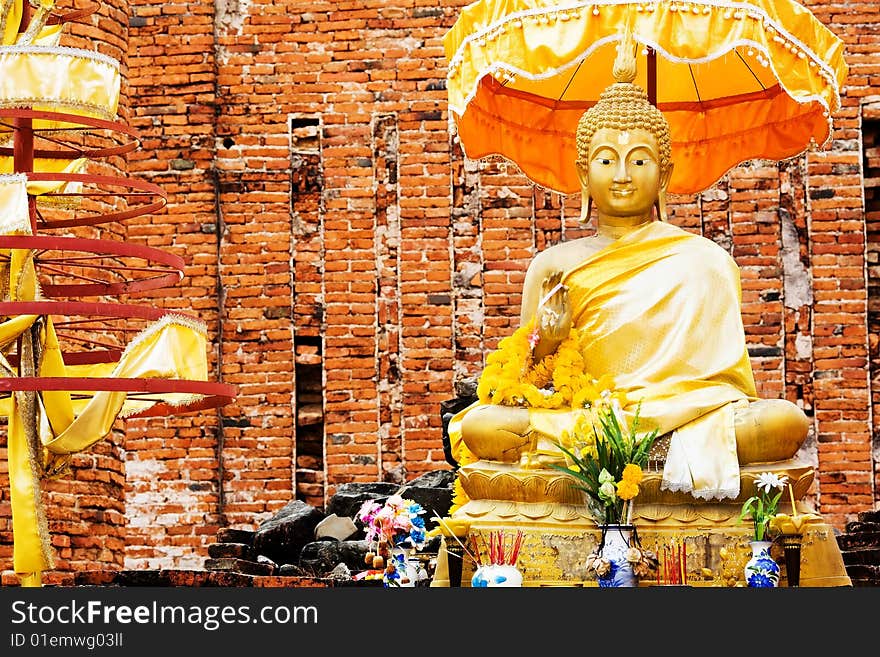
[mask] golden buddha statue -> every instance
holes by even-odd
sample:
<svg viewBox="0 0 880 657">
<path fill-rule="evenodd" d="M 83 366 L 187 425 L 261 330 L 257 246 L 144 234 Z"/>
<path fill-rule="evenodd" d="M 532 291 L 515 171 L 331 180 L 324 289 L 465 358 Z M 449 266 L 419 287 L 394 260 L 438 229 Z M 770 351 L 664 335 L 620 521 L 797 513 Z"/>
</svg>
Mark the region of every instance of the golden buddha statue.
<svg viewBox="0 0 880 657">
<path fill-rule="evenodd" d="M 673 168 L 668 123 L 635 80 L 635 57 L 630 45 L 621 45 L 614 72 L 616 81 L 580 119 L 577 129 L 577 169 L 582 185 L 582 222 L 596 214 L 596 235 L 553 245 L 533 258 L 525 277 L 517 343 L 502 343 L 505 356 L 488 359 L 478 387 L 479 401 L 453 417 L 448 426 L 452 453 L 460 465 L 456 507 L 450 520 L 471 533 L 513 526 L 532 530 L 522 556 L 527 579 L 536 585 L 575 581 L 583 574 L 576 561 L 590 550 L 563 546 L 570 540 L 577 546 L 596 526 L 577 491 L 560 471 L 549 466 L 563 460 L 559 446 L 575 427 L 595 391 L 595 379 L 611 383 L 614 393 L 623 396 L 622 416 L 630 424 L 638 412 L 639 428 L 660 433 L 654 452 L 656 471 L 648 472 L 636 503 L 634 520 L 643 536 L 654 530 L 656 541 L 687 529 L 702 546 L 701 569 L 722 571 L 717 549 L 718 531 L 736 537 L 741 503 L 754 493 L 757 472 L 771 471 L 787 475 L 799 500 L 806 494 L 815 474 L 810 467 L 791 460 L 808 436 L 809 422 L 802 410 L 786 399 L 758 399 L 740 312 L 741 294 L 739 270 L 732 257 L 716 243 L 666 222 L 665 192 Z M 836 547 L 817 561 L 831 563 L 830 585 L 848 584 Z M 555 376 L 564 367 L 567 379 Z"/>
</svg>

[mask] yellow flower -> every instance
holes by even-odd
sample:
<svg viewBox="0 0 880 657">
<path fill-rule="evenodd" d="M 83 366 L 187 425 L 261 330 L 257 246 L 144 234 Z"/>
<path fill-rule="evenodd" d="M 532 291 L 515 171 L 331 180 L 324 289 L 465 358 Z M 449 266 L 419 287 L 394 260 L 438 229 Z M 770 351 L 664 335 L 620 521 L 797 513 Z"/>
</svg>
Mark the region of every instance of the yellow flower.
<svg viewBox="0 0 880 657">
<path fill-rule="evenodd" d="M 638 484 L 643 480 L 643 473 L 641 468 L 639 465 L 630 463 L 625 466 L 622 475 L 622 480 L 629 483 Z"/>
<path fill-rule="evenodd" d="M 624 500 L 632 499 L 637 496 L 639 492 L 639 488 L 638 484 L 623 479 L 617 485 L 617 496 Z"/>
<path fill-rule="evenodd" d="M 520 328 L 500 341 L 497 349 L 487 356 L 486 366 L 479 379 L 477 393 L 481 404 L 514 405 L 553 409 L 564 408 L 585 408 L 593 402 L 599 391 L 592 378 L 585 370 L 585 365 L 581 351 L 581 335 L 575 327 L 553 354 L 544 358 L 538 363 L 533 362 L 532 346 L 528 338 L 533 328 L 531 323 Z"/>
</svg>

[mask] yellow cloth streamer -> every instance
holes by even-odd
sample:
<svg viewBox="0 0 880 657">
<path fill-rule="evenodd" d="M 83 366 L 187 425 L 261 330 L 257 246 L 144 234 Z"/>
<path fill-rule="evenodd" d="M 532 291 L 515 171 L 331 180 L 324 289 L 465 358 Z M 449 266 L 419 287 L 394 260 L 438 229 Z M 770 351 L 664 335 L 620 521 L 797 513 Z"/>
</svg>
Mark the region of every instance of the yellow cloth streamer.
<svg viewBox="0 0 880 657">
<path fill-rule="evenodd" d="M 46 22 L 55 6 L 54 0 L 41 0 L 37 16 L 32 16 L 26 32 L 19 33 L 23 4 L 22 0 L 0 0 L 0 45 L 25 45 L 58 46 L 63 24 L 46 25 Z"/>
<path fill-rule="evenodd" d="M 0 234 L 5 235 L 30 233 L 30 221 L 28 213 L 27 180 L 25 174 L 15 174 L 11 175 L 0 175 Z M 6 283 L 0 278 L 0 283 L 5 291 Z"/>
<path fill-rule="evenodd" d="M 25 107 L 42 111 L 58 111 L 107 120 L 115 120 L 121 83 L 118 61 L 99 53 L 66 47 L 48 47 L 40 45 L 0 46 L 0 107 Z M 79 126 L 51 121 L 34 121 L 35 128 L 73 128 Z M 0 132 L 9 132 L 8 128 L 0 128 Z"/>
<path fill-rule="evenodd" d="M 51 158 L 35 158 L 33 165 L 33 171 L 37 173 L 54 173 L 77 174 L 83 173 L 88 162 L 88 158 L 67 159 Z M 26 189 L 28 194 L 39 197 L 47 194 L 58 193 L 79 193 L 82 189 L 82 182 L 52 181 L 27 181 Z M 14 161 L 11 156 L 0 157 L 0 182 L 4 174 L 14 175 Z M 0 226 L 3 225 L 3 216 L 18 216 L 3 213 L 3 199 L 0 200 Z M 42 203 L 50 199 L 39 198 Z"/>
<path fill-rule="evenodd" d="M 2 45 L 7 45 L 14 44 L 18 37 L 18 31 L 22 15 L 23 0 L 0 0 L 0 38 L 2 38 Z"/>
<path fill-rule="evenodd" d="M 20 34 L 16 40 L 16 45 L 29 45 L 35 43 L 42 35 L 47 22 L 55 5 L 54 0 L 40 0 L 35 12 L 31 16 L 26 30 Z"/>
</svg>

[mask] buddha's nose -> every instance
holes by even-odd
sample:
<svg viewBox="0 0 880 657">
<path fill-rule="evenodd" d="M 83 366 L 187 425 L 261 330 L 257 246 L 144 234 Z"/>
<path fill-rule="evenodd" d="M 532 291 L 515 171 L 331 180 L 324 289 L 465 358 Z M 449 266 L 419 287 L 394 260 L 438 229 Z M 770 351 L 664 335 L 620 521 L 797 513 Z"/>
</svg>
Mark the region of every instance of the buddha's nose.
<svg viewBox="0 0 880 657">
<path fill-rule="evenodd" d="M 624 157 L 619 160 L 619 161 L 615 170 L 614 183 L 628 183 L 631 179 Z"/>
</svg>

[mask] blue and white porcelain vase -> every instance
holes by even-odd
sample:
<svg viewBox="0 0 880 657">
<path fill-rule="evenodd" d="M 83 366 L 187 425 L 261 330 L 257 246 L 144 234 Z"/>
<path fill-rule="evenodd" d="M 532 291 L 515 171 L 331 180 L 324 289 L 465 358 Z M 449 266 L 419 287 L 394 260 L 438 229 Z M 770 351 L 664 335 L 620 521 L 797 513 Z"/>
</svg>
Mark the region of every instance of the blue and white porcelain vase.
<svg viewBox="0 0 880 657">
<path fill-rule="evenodd" d="M 637 578 L 633 572 L 631 563 L 627 559 L 627 553 L 634 542 L 634 527 L 630 525 L 615 525 L 602 525 L 602 539 L 597 553 L 600 558 L 607 560 L 610 564 L 608 571 L 598 575 L 598 585 L 603 588 L 620 587 L 637 587 Z"/>
<path fill-rule="evenodd" d="M 472 588 L 495 587 L 523 587 L 523 576 L 521 572 L 515 565 L 507 564 L 487 564 L 478 566 L 473 575 L 471 581 Z"/>
<path fill-rule="evenodd" d="M 392 550 L 390 561 L 390 567 L 386 566 L 386 570 L 383 576 L 383 583 L 386 588 L 407 587 L 416 587 L 419 581 L 427 577 L 417 560 L 411 556 L 410 549 L 397 547 Z"/>
<path fill-rule="evenodd" d="M 753 554 L 744 567 L 745 580 L 748 587 L 772 588 L 778 586 L 780 574 L 780 567 L 769 553 L 773 541 L 751 541 L 749 545 Z"/>
</svg>

